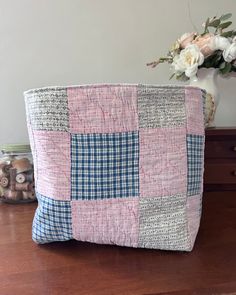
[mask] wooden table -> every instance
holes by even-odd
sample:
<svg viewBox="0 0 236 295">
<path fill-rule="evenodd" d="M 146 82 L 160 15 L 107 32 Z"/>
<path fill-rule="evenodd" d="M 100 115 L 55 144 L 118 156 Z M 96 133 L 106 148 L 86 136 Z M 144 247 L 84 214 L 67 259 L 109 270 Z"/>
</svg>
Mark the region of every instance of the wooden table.
<svg viewBox="0 0 236 295">
<path fill-rule="evenodd" d="M 198 295 L 211 294 L 236 294 L 236 192 L 225 192 L 217 193 L 210 192 L 204 195 L 203 214 L 201 227 L 194 250 L 190 253 L 171 252 L 128 248 L 113 246 L 98 245 L 73 241 L 38 246 L 31 241 L 31 223 L 36 204 L 20 205 L 9 205 L 0 203 L 0 295 L 25 295 L 32 294 L 37 295 L 76 294 L 80 295 L 87 294 L 105 295 L 116 294 L 125 294 L 129 295 L 140 294 L 177 294 L 181 295 L 190 294 Z"/>
</svg>

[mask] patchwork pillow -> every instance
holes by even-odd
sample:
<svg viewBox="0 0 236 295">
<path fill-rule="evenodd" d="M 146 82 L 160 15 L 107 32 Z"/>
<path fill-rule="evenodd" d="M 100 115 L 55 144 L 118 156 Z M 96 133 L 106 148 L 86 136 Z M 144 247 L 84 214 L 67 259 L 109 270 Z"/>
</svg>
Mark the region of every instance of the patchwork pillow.
<svg viewBox="0 0 236 295">
<path fill-rule="evenodd" d="M 37 243 L 45 243 L 73 239 L 96 243 L 159 249 L 190 251 L 193 247 L 200 223 L 203 183 L 204 135 L 204 91 L 198 88 L 182 86 L 167 86 L 114 84 L 116 85 L 89 85 L 65 87 L 52 87 L 30 90 L 25 93 L 28 128 L 34 161 L 36 192 L 38 204 L 33 223 L 33 240 Z"/>
</svg>

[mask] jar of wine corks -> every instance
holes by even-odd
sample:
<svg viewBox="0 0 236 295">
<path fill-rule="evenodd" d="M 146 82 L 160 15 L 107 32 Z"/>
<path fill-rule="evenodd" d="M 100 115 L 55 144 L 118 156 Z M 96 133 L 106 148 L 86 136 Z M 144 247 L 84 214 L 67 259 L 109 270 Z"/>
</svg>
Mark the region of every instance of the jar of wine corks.
<svg viewBox="0 0 236 295">
<path fill-rule="evenodd" d="M 15 144 L 13 145 L 1 145 L 0 148 L 0 200 L 4 202 L 11 203 L 23 203 L 32 202 L 36 200 L 34 189 L 34 181 L 33 164 L 31 150 L 29 145 L 23 145 Z"/>
</svg>

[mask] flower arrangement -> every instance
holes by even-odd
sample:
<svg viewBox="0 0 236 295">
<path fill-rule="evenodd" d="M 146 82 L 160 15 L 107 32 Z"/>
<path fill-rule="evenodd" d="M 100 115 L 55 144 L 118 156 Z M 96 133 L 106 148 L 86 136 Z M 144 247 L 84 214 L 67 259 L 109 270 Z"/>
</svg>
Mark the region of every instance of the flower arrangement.
<svg viewBox="0 0 236 295">
<path fill-rule="evenodd" d="M 230 30 L 228 29 L 232 23 L 229 19 L 233 16 L 230 12 L 219 17 L 208 18 L 204 24 L 202 25 L 204 29 L 203 33 L 192 32 L 183 34 L 180 38 L 175 41 L 168 53 L 167 56 L 159 58 L 158 60 L 147 64 L 147 66 L 156 67 L 158 64 L 166 62 L 170 64 L 172 69 L 173 73 L 170 79 L 174 77 L 179 80 L 187 80 L 195 76 L 199 68 L 218 68 L 221 74 L 225 75 L 231 72 L 236 72 L 236 30 Z"/>
</svg>

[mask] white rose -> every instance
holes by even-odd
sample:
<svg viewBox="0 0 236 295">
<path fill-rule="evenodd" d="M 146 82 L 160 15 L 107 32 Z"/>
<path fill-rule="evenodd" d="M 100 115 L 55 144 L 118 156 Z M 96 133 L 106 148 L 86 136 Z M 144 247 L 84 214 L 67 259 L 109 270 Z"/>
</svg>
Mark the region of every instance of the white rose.
<svg viewBox="0 0 236 295">
<path fill-rule="evenodd" d="M 182 63 L 181 64 L 180 55 L 176 55 L 173 60 L 172 66 L 173 68 L 175 73 L 180 74 L 184 72 L 185 70 L 185 69 Z"/>
<path fill-rule="evenodd" d="M 212 39 L 212 40 L 209 46 L 210 46 L 211 49 L 215 51 L 216 50 L 222 50 L 222 51 L 226 49 L 230 44 L 230 42 L 227 38 L 217 35 Z"/>
<path fill-rule="evenodd" d="M 175 57 L 173 61 L 172 65 L 174 69 L 175 73 L 180 74 L 184 72 L 187 77 L 191 77 L 197 74 L 198 66 L 202 64 L 204 61 L 204 57 L 197 45 L 190 45 L 183 49 L 180 53 L 180 54 Z"/>
<path fill-rule="evenodd" d="M 189 67 L 185 70 L 185 75 L 190 78 L 191 77 L 196 76 L 198 69 L 198 64 L 195 64 Z"/>
<path fill-rule="evenodd" d="M 229 44 L 231 45 L 227 47 L 223 52 L 223 56 L 225 61 L 230 63 L 231 62 L 235 59 L 236 59 L 236 42 L 231 43 L 233 44 Z"/>
</svg>

